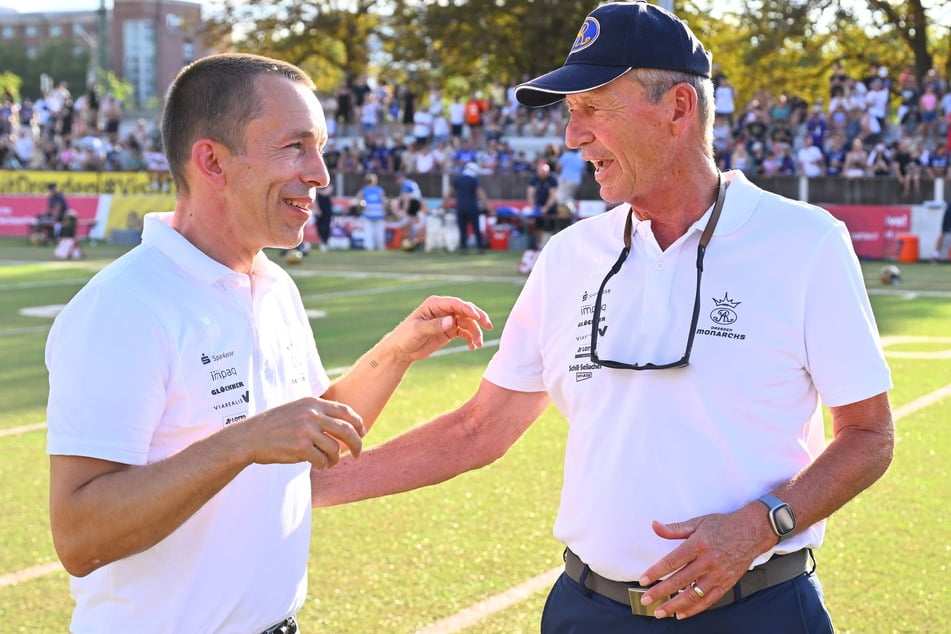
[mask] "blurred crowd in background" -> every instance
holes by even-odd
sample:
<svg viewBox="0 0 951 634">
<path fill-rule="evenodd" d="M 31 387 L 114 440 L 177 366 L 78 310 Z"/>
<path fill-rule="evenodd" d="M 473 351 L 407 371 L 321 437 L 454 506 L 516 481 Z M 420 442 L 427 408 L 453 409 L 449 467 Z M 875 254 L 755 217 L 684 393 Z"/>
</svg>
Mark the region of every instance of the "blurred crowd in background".
<svg viewBox="0 0 951 634">
<path fill-rule="evenodd" d="M 717 68 L 714 75 L 716 120 L 713 143 L 717 161 L 723 169 L 739 169 L 751 176 L 793 175 L 853 178 L 884 176 L 897 177 L 908 196 L 920 192 L 920 178 L 944 178 L 948 172 L 948 152 L 951 141 L 951 92 L 947 79 L 931 69 L 920 83 L 910 67 L 895 72 L 885 66 L 871 66 L 863 77 L 850 77 L 837 66 L 830 75 L 828 95 L 809 102 L 790 92 L 776 95 L 763 91 L 743 100 L 734 91 L 727 74 Z M 324 155 L 331 170 L 346 173 L 457 173 L 473 162 L 483 174 L 532 173 L 539 159 L 546 159 L 554 169 L 563 151 L 563 132 L 568 119 L 564 103 L 541 109 L 525 109 L 514 99 L 515 80 L 507 85 L 497 81 L 468 95 L 446 95 L 436 83 L 423 95 L 381 77 L 358 76 L 342 82 L 335 94 L 323 98 L 331 138 Z M 157 119 L 127 117 L 120 102 L 92 86 L 76 94 L 62 81 L 39 100 L 17 99 L 5 89 L 0 110 L 0 167 L 7 170 L 166 171 Z"/>
</svg>

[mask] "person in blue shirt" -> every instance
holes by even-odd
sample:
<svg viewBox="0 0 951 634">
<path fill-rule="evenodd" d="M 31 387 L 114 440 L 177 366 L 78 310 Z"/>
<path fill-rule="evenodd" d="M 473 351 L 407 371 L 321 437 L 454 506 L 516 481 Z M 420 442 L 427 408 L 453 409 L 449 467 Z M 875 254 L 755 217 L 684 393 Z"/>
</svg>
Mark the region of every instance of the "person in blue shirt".
<svg viewBox="0 0 951 634">
<path fill-rule="evenodd" d="M 565 148 L 557 161 L 557 167 L 559 186 L 559 200 L 564 202 L 575 201 L 577 192 L 581 184 L 586 167 L 586 162 L 582 157 L 578 148 Z"/>
<path fill-rule="evenodd" d="M 386 212 L 387 198 L 384 190 L 378 183 L 378 177 L 372 173 L 365 176 L 365 185 L 357 194 L 356 199 L 362 211 L 361 216 L 363 220 L 364 237 L 363 246 L 365 250 L 385 250 L 385 228 L 384 224 Z"/>
</svg>

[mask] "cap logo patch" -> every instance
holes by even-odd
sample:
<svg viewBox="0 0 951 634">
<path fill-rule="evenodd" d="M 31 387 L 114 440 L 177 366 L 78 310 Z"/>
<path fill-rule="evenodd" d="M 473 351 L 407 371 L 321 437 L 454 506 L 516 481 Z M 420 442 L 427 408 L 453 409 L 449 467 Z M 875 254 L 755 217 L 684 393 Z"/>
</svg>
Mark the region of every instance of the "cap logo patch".
<svg viewBox="0 0 951 634">
<path fill-rule="evenodd" d="M 572 54 L 580 51 L 592 45 L 600 34 L 600 25 L 597 19 L 589 16 L 584 22 L 569 53 Z"/>
</svg>

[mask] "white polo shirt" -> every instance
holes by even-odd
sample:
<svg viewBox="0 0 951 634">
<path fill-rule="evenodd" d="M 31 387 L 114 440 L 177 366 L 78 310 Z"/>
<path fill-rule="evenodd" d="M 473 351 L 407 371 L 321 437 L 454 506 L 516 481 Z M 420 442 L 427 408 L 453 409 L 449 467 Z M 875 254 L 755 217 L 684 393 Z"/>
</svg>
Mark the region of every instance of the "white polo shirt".
<svg viewBox="0 0 951 634">
<path fill-rule="evenodd" d="M 89 456 L 135 466 L 157 462 L 235 422 L 304 396 L 322 394 L 329 386 L 297 288 L 287 274 L 262 253 L 256 257 L 253 276 L 240 275 L 203 254 L 167 224 L 172 214 L 149 214 L 145 219 L 142 244 L 103 269 L 80 291 L 57 318 L 48 337 L 46 360 L 50 375 L 48 454 Z M 153 548 L 104 566 L 84 578 L 72 578 L 71 587 L 77 603 L 71 627 L 77 633 L 129 631 L 249 634 L 261 630 L 296 612 L 304 601 L 311 526 L 310 464 L 251 465 L 182 525 Z"/>
<path fill-rule="evenodd" d="M 847 227 L 820 208 L 778 197 L 755 187 L 739 172 L 730 172 L 725 205 L 704 260 L 699 319 L 689 367 L 656 371 L 634 371 L 600 367 L 589 360 L 591 323 L 597 288 L 620 254 L 628 204 L 574 224 L 546 244 L 506 324 L 499 349 L 484 373 L 486 380 L 516 391 L 547 391 L 569 423 L 562 499 L 553 532 L 600 575 L 623 581 L 632 580 L 678 545 L 653 534 L 650 521 L 677 522 L 704 514 L 733 511 L 788 480 L 814 460 L 825 446 L 819 397 L 830 406 L 849 404 L 888 390 L 892 383 Z M 602 299 L 598 357 L 628 363 L 670 363 L 684 354 L 695 297 L 697 246 L 710 209 L 688 233 L 663 252 L 653 238 L 648 221 L 634 223 L 631 253 L 619 273 L 610 280 Z M 821 543 L 825 524 L 819 523 L 777 546 L 775 552 L 790 552 Z"/>
</svg>

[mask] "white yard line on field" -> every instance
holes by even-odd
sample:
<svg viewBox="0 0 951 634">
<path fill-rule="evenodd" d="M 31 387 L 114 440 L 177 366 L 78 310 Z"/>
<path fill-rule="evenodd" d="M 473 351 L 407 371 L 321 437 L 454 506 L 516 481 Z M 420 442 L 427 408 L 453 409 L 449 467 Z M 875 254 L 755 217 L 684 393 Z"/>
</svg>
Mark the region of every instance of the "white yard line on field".
<svg viewBox="0 0 951 634">
<path fill-rule="evenodd" d="M 494 595 L 455 614 L 440 620 L 420 630 L 415 634 L 449 634 L 457 632 L 530 597 L 537 592 L 551 587 L 563 571 L 563 567 L 559 566 L 543 573 L 499 594 Z"/>
<path fill-rule="evenodd" d="M 20 434 L 45 429 L 48 423 L 44 422 L 31 424 L 7 429 L 0 430 L 0 438 L 7 436 L 19 435 Z"/>
<path fill-rule="evenodd" d="M 528 598 L 532 595 L 550 587 L 564 569 L 560 566 L 544 572 L 505 591 L 491 596 L 450 616 L 435 622 L 417 632 L 417 634 L 454 634 Z M 900 407 L 892 411 L 895 422 L 926 408 L 943 399 L 951 396 L 951 383 Z M 0 589 L 63 570 L 62 566 L 57 562 L 50 562 L 0 576 Z M 38 423 L 0 431 L 0 437 L 44 429 L 47 423 Z M 467 351 L 468 347 L 461 345 L 442 349 L 432 356 L 439 356 Z M 349 366 L 328 369 L 328 374 L 332 376 L 341 374 L 347 370 Z M 499 340 L 485 341 L 485 347 L 497 346 Z"/>
<path fill-rule="evenodd" d="M 50 562 L 38 565 L 12 573 L 0 576 L 0 588 L 14 585 L 64 570 L 59 562 Z"/>
<path fill-rule="evenodd" d="M 944 398 L 951 396 L 951 385 L 947 385 L 931 393 L 923 396 L 909 403 L 905 404 L 892 411 L 894 422 L 896 422 L 905 417 L 913 414 L 928 407 Z"/>
</svg>

